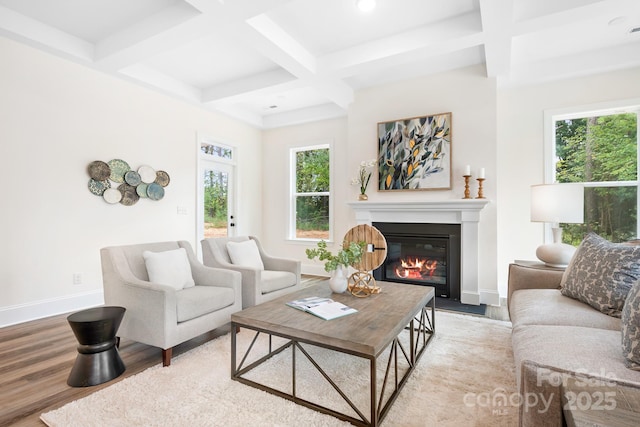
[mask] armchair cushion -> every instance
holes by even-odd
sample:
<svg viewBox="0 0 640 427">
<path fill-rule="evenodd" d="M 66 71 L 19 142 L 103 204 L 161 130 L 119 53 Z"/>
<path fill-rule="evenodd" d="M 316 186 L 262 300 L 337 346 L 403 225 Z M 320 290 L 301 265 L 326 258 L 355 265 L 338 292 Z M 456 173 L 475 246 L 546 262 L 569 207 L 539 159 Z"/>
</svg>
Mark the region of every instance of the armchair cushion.
<svg viewBox="0 0 640 427">
<path fill-rule="evenodd" d="M 239 266 L 255 268 L 260 270 L 264 270 L 264 265 L 256 243 L 252 240 L 247 240 L 239 242 L 233 241 L 228 241 L 226 245 L 228 253 L 232 263 Z"/>
<path fill-rule="evenodd" d="M 193 286 L 176 292 L 176 301 L 177 319 L 178 323 L 199 317 L 208 313 L 214 312 L 225 307 L 230 306 L 234 303 L 234 289 L 229 287 L 197 286 Z"/>
<path fill-rule="evenodd" d="M 263 295 L 275 291 L 296 285 L 296 276 L 294 273 L 286 271 L 277 271 L 265 270 L 261 273 L 262 275 L 261 292 Z"/>
<path fill-rule="evenodd" d="M 142 253 L 150 282 L 170 286 L 177 290 L 181 290 L 185 288 L 193 287 L 195 283 L 191 272 L 191 268 L 186 251 L 183 247 L 178 249 L 158 252 L 145 251 Z"/>
</svg>

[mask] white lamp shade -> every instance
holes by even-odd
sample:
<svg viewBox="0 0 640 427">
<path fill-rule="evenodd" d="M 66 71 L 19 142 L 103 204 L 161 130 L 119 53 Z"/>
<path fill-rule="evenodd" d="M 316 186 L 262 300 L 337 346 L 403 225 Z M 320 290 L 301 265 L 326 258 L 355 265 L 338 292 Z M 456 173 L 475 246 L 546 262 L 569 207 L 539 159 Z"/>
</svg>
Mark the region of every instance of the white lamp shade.
<svg viewBox="0 0 640 427">
<path fill-rule="evenodd" d="M 536 222 L 565 223 L 582 223 L 584 220 L 584 186 L 581 184 L 545 184 L 531 186 L 531 221 Z"/>
</svg>

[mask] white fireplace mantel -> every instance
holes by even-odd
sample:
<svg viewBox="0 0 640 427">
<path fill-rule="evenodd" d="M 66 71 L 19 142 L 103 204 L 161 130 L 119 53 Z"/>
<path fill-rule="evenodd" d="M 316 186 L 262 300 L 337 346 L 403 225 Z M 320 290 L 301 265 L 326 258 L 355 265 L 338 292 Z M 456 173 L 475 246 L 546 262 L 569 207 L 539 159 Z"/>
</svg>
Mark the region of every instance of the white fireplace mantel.
<svg viewBox="0 0 640 427">
<path fill-rule="evenodd" d="M 361 224 L 371 224 L 375 222 L 461 224 L 461 274 L 460 279 L 461 285 L 460 294 L 462 303 L 480 305 L 479 282 L 479 223 L 481 210 L 490 202 L 486 199 L 454 199 L 452 200 L 408 202 L 375 202 L 363 201 L 346 203 L 355 211 L 356 223 Z"/>
</svg>

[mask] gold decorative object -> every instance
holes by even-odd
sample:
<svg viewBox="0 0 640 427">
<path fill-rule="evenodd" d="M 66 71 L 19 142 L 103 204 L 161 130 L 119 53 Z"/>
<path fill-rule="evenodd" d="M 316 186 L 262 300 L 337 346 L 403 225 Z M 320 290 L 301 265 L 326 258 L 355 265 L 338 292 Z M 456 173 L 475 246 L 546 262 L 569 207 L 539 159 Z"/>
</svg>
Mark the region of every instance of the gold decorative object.
<svg viewBox="0 0 640 427">
<path fill-rule="evenodd" d="M 485 198 L 483 194 L 483 180 L 484 182 L 485 178 L 477 178 L 478 183 L 479 183 L 477 199 L 483 199 Z"/>
<path fill-rule="evenodd" d="M 365 224 L 361 224 L 350 229 L 344 236 L 344 245 L 348 246 L 350 242 L 366 242 L 365 252 L 359 261 L 350 265 L 356 270 L 348 279 L 348 289 L 355 297 L 366 297 L 372 294 L 380 293 L 381 288 L 377 286 L 376 282 L 370 271 L 374 270 L 382 265 L 387 255 L 387 244 L 386 240 L 380 231 L 375 227 Z"/>
<path fill-rule="evenodd" d="M 463 175 L 465 182 L 465 186 L 464 195 L 463 199 L 470 199 L 470 193 L 469 180 L 471 176 L 472 175 Z"/>
<path fill-rule="evenodd" d="M 380 293 L 381 288 L 376 285 L 375 279 L 371 273 L 363 271 L 356 271 L 349 277 L 348 282 L 348 289 L 351 293 L 353 295 L 357 297 L 366 297 L 372 294 Z"/>
</svg>

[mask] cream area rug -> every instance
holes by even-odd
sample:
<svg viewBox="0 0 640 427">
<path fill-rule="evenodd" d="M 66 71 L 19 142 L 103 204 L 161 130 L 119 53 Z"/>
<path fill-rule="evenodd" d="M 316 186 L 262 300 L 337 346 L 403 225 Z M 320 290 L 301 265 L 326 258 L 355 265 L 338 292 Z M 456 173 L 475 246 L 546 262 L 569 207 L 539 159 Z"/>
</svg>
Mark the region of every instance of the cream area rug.
<svg viewBox="0 0 640 427">
<path fill-rule="evenodd" d="M 270 426 L 345 426 L 350 424 L 230 379 L 230 336 L 228 334 L 173 359 L 170 367 L 163 368 L 160 364 L 60 408 L 40 415 L 48 426 Z M 466 315 L 436 311 L 436 334 L 381 426 L 517 426 L 518 407 L 507 402 L 517 402 L 514 361 L 511 346 L 511 323 Z M 368 362 L 352 356 L 343 355 L 313 346 L 305 346 L 307 350 L 356 403 L 368 403 Z M 351 414 L 349 408 L 298 350 L 296 354 L 296 389 L 299 396 Z M 251 378 L 285 391 L 291 384 L 291 349 L 281 353 L 250 373 Z M 244 328 L 237 336 L 240 349 L 247 349 L 254 333 Z M 267 340 L 260 339 L 250 354 L 267 349 Z M 383 372 L 377 378 L 383 378 L 386 361 L 379 363 Z"/>
</svg>

